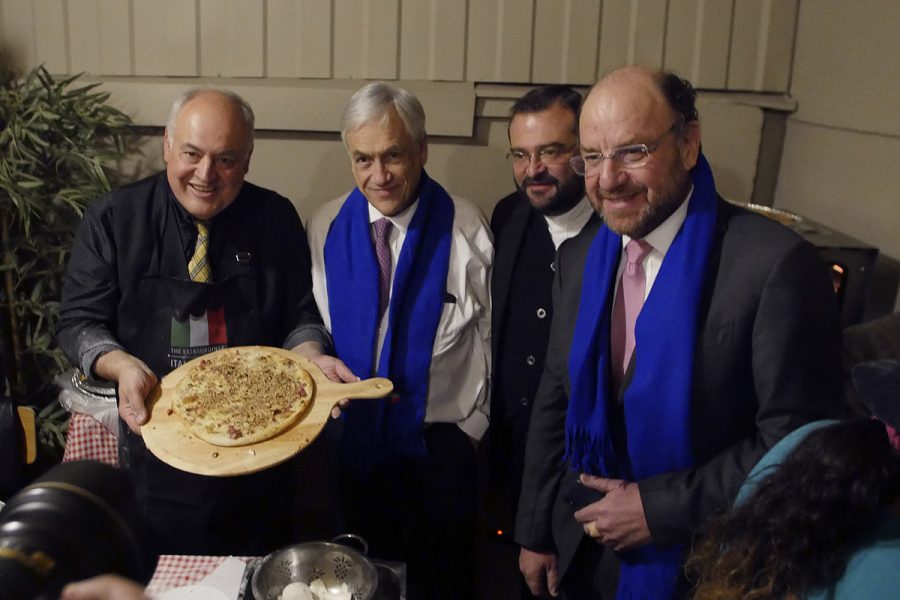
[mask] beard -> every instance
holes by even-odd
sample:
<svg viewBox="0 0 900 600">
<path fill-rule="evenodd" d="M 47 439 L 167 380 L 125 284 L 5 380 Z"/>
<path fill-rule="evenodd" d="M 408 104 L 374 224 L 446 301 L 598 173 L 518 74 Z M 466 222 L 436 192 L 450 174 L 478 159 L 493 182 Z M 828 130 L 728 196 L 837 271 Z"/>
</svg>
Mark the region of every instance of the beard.
<svg viewBox="0 0 900 600">
<path fill-rule="evenodd" d="M 681 206 L 691 187 L 691 179 L 689 171 L 684 170 L 679 163 L 673 163 L 667 178 L 667 184 L 661 188 L 649 189 L 641 185 L 626 185 L 621 188 L 607 192 L 600 192 L 597 197 L 589 193 L 592 205 L 603 218 L 609 229 L 620 235 L 626 235 L 634 239 L 643 238 L 659 226 Z M 610 207 L 605 208 L 605 201 L 641 193 L 646 194 L 646 200 L 637 210 L 630 213 L 619 214 Z"/>
<path fill-rule="evenodd" d="M 584 177 L 574 175 L 566 181 L 561 183 L 559 179 L 547 173 L 537 177 L 526 177 L 520 184 L 516 181 L 516 187 L 520 194 L 536 209 L 546 215 L 557 215 L 565 213 L 575 206 L 585 195 Z M 532 184 L 553 184 L 556 189 L 555 193 L 538 196 L 531 195 L 528 188 Z"/>
</svg>

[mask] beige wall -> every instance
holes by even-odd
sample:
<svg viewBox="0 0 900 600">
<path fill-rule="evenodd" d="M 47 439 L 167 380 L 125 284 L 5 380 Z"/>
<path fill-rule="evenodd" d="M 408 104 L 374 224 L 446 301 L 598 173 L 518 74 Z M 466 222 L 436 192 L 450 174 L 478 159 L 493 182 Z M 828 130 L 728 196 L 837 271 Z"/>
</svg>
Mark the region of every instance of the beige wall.
<svg viewBox="0 0 900 600">
<path fill-rule="evenodd" d="M 609 69 L 625 64 L 638 63 L 675 69 L 705 88 L 784 93 L 789 80 L 797 0 L 383 0 L 0 0 L 0 38 L 24 65 L 43 63 L 54 73 L 87 72 L 102 76 L 299 78 L 328 80 L 385 79 L 519 83 L 567 83 L 589 85 Z"/>
<path fill-rule="evenodd" d="M 512 100 L 534 84 L 557 82 L 586 86 L 617 65 L 639 63 L 670 68 L 692 80 L 700 89 L 704 148 L 713 166 L 720 191 L 728 198 L 787 207 L 880 247 L 885 256 L 900 260 L 897 158 L 900 151 L 900 3 L 889 0 L 416 0 L 0 0 L 0 57 L 24 68 L 43 63 L 56 74 L 84 72 L 112 93 L 113 102 L 143 125 L 162 126 L 172 97 L 198 82 L 226 85 L 244 94 L 258 110 L 260 133 L 250 173 L 251 180 L 289 196 L 305 219 L 318 205 L 353 185 L 337 132 L 341 109 L 352 92 L 371 79 L 398 80 L 422 97 L 432 143 L 428 170 L 452 192 L 473 199 L 489 215 L 496 200 L 512 189 L 506 154 L 506 115 Z M 160 166 L 157 142 L 149 145 L 139 172 Z M 773 124 L 796 109 L 787 124 L 779 177 L 778 157 L 782 130 Z"/>
<path fill-rule="evenodd" d="M 223 85 L 239 91 L 256 108 L 260 133 L 249 177 L 292 198 L 304 218 L 318 205 L 352 185 L 337 133 L 341 110 L 352 92 L 371 79 L 397 80 L 414 91 L 425 104 L 431 145 L 428 170 L 454 193 L 473 199 L 489 215 L 496 200 L 512 189 L 506 155 L 506 116 L 512 101 L 534 84 L 556 82 L 587 86 L 618 65 L 637 63 L 674 69 L 710 93 L 701 100 L 705 147 L 725 196 L 745 202 L 759 196 L 755 189 L 765 105 L 781 103 L 780 110 L 794 108 L 783 100 L 789 83 L 797 0 L 415 0 L 153 0 L 0 0 L 0 53 L 21 68 L 43 63 L 54 74 L 85 72 L 88 80 L 101 82 L 113 102 L 142 125 L 163 126 L 171 100 L 185 88 L 204 83 Z M 141 172 L 159 165 L 157 144 L 149 146 Z"/>
<path fill-rule="evenodd" d="M 797 101 L 798 109 L 788 120 L 782 161 L 774 205 L 793 210 L 880 248 L 885 259 L 879 263 L 878 277 L 894 277 L 892 293 L 897 294 L 896 272 L 900 254 L 900 66 L 900 3 L 886 0 L 801 0 L 798 21 L 796 48 L 790 94 Z"/>
</svg>

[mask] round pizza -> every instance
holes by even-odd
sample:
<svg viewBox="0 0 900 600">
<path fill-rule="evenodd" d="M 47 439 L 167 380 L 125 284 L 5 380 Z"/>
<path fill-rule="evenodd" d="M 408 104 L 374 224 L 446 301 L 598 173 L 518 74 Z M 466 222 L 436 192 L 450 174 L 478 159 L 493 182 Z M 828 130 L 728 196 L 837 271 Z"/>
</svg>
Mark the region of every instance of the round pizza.
<svg viewBox="0 0 900 600">
<path fill-rule="evenodd" d="M 239 347 L 222 350 L 193 361 L 188 371 L 176 385 L 173 408 L 189 431 L 204 441 L 217 446 L 242 446 L 267 440 L 285 431 L 300 419 L 310 405 L 315 385 L 311 375 L 291 357 L 269 351 L 261 347 Z"/>
</svg>

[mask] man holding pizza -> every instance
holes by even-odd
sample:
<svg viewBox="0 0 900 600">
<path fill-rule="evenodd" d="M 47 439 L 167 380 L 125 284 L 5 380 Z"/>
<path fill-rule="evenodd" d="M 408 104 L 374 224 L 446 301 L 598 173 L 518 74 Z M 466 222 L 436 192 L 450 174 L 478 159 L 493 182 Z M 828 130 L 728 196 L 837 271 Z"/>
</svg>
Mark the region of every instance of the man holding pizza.
<svg viewBox="0 0 900 600">
<path fill-rule="evenodd" d="M 120 418 L 119 464 L 131 474 L 141 507 L 157 534 L 158 552 L 181 554 L 264 554 L 290 541 L 291 463 L 248 476 L 228 478 L 201 477 L 173 469 L 148 452 L 139 430 L 148 417 L 145 399 L 161 377 L 190 359 L 225 347 L 255 344 L 291 348 L 315 361 L 332 379 L 351 376 L 340 361 L 322 354 L 331 344 L 313 301 L 306 236 L 295 210 L 287 198 L 244 181 L 253 148 L 254 115 L 249 105 L 236 94 L 223 90 L 193 89 L 176 99 L 163 137 L 166 170 L 105 195 L 87 210 L 74 244 L 63 291 L 58 341 L 72 363 L 88 374 L 117 382 Z"/>
<path fill-rule="evenodd" d="M 356 189 L 320 207 L 308 225 L 313 265 L 313 290 L 323 318 L 334 338 L 337 355 L 359 376 L 379 375 L 392 379 L 395 393 L 392 399 L 355 401 L 346 408 L 343 415 L 342 472 L 343 511 L 349 528 L 369 539 L 371 555 L 408 563 L 409 598 L 472 598 L 475 497 L 475 444 L 487 429 L 490 313 L 489 274 L 493 253 L 489 230 L 481 212 L 467 201 L 452 197 L 424 171 L 428 151 L 424 111 L 418 99 L 407 91 L 381 82 L 366 85 L 353 96 L 343 114 L 342 138 L 349 153 Z"/>
</svg>

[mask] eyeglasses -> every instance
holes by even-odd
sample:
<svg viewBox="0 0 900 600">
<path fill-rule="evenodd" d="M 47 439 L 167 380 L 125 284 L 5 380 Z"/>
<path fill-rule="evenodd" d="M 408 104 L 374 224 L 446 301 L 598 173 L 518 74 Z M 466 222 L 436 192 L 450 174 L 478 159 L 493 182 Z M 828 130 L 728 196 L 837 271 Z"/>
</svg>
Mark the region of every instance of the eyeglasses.
<svg viewBox="0 0 900 600">
<path fill-rule="evenodd" d="M 534 158 L 545 165 L 557 164 L 565 161 L 567 155 L 571 153 L 577 147 L 577 143 L 566 147 L 559 144 L 552 144 L 550 145 L 538 148 L 535 152 L 527 152 L 523 150 L 515 149 L 509 151 L 506 156 L 508 160 L 512 161 L 515 166 L 522 167 L 529 165 Z"/>
<path fill-rule="evenodd" d="M 608 155 L 598 152 L 583 153 L 575 156 L 570 159 L 571 166 L 578 175 L 585 176 L 590 176 L 598 174 L 602 168 L 602 163 L 605 158 L 625 168 L 637 168 L 643 166 L 668 134 L 673 132 L 683 123 L 680 118 L 658 138 L 649 144 L 637 144 L 620 147 L 612 150 Z"/>
</svg>

